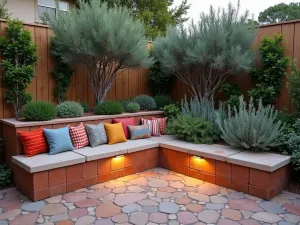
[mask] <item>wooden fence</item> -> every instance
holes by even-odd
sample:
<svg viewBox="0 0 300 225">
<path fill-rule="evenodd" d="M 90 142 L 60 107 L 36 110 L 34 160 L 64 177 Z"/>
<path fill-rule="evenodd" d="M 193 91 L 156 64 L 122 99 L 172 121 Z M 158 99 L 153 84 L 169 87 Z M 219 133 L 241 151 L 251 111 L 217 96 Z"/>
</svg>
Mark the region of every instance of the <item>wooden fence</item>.
<svg viewBox="0 0 300 225">
<path fill-rule="evenodd" d="M 32 33 L 32 41 L 36 43 L 38 47 L 38 55 L 39 59 L 36 68 L 36 75 L 28 88 L 28 90 L 32 95 L 34 101 L 39 101 L 41 100 L 56 103 L 56 99 L 54 94 L 55 82 L 51 74 L 53 69 L 54 63 L 49 51 L 50 39 L 53 34 L 52 30 L 47 26 L 35 24 L 24 24 L 24 27 Z M 107 96 L 106 100 L 122 100 L 134 97 L 140 94 L 149 94 L 147 83 L 147 77 L 148 71 L 145 69 L 139 68 L 141 69 L 128 69 L 120 72 L 112 86 Z M 68 90 L 68 100 L 80 101 L 81 102 L 86 102 L 93 107 L 95 102 L 93 93 L 88 80 L 87 69 L 83 66 L 76 66 L 71 85 Z M 3 72 L 4 71 L 0 70 L 0 118 L 7 118 L 14 117 L 13 112 L 12 105 L 6 103 L 5 97 L 5 89 L 2 82 Z M 0 21 L 0 36 L 5 34 L 6 21 Z"/>
<path fill-rule="evenodd" d="M 284 35 L 284 43 L 285 55 L 292 59 L 296 59 L 299 67 L 300 65 L 300 19 L 295 21 L 290 21 L 282 23 L 276 24 L 271 24 L 260 27 L 255 41 L 253 44 L 253 46 L 256 51 L 259 46 L 263 35 L 271 36 L 275 34 L 275 33 Z M 277 99 L 275 103 L 278 109 L 282 109 L 286 108 L 292 112 L 293 109 L 286 85 L 286 77 L 284 77 L 282 86 L 280 94 Z M 243 93 L 246 94 L 248 90 L 256 84 L 251 78 L 249 74 L 240 74 L 233 77 L 229 77 L 229 82 L 236 83 L 240 86 Z M 180 100 L 185 95 L 189 95 L 188 87 L 181 81 L 177 80 L 172 91 L 172 95 L 175 99 Z M 259 65 L 259 59 L 257 63 Z"/>
</svg>

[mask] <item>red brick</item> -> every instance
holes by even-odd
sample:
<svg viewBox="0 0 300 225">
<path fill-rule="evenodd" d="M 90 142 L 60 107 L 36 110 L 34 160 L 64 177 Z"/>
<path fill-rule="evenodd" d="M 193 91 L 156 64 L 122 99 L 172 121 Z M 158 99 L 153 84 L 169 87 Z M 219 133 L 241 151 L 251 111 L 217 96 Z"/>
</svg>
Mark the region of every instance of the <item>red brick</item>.
<svg viewBox="0 0 300 225">
<path fill-rule="evenodd" d="M 177 151 L 169 150 L 168 148 L 167 153 L 167 160 L 168 164 L 171 163 L 173 164 L 177 164 L 178 157 L 177 156 Z"/>
<path fill-rule="evenodd" d="M 111 171 L 120 170 L 124 168 L 124 157 L 115 157 L 111 158 Z"/>
<path fill-rule="evenodd" d="M 97 176 L 92 176 L 94 177 L 83 178 L 83 183 L 84 181 L 83 186 L 85 187 L 89 187 L 94 185 L 98 183 L 98 179 Z"/>
<path fill-rule="evenodd" d="M 147 170 L 146 165 L 144 164 L 139 165 L 135 166 L 136 172 L 141 172 Z"/>
<path fill-rule="evenodd" d="M 34 201 L 37 201 L 48 198 L 49 196 L 49 188 L 45 188 L 43 189 L 42 189 L 34 191 L 33 190 L 30 192 L 28 197 Z"/>
<path fill-rule="evenodd" d="M 231 179 L 231 164 L 226 162 L 218 161 L 216 161 L 216 176 L 219 176 Z"/>
<path fill-rule="evenodd" d="M 190 168 L 195 170 L 199 170 L 200 172 L 201 168 L 202 159 L 194 156 L 192 155 L 191 154 L 189 158 L 190 158 L 189 162 L 190 160 Z"/>
<path fill-rule="evenodd" d="M 200 171 L 192 169 L 189 169 L 189 176 L 190 176 L 194 178 L 202 180 L 202 173 Z"/>
<path fill-rule="evenodd" d="M 149 162 L 146 164 L 146 168 L 147 170 L 152 169 L 158 167 L 158 162 L 156 161 L 151 161 L 153 162 Z"/>
<path fill-rule="evenodd" d="M 223 187 L 230 188 L 231 188 L 231 179 L 230 179 L 220 176 L 217 175 L 216 178 L 216 184 Z"/>
<path fill-rule="evenodd" d="M 250 185 L 262 188 L 266 190 L 268 190 L 272 188 L 271 173 L 269 172 L 264 171 L 255 169 L 250 169 Z"/>
<path fill-rule="evenodd" d="M 83 164 L 75 164 L 77 165 L 68 166 L 67 169 L 67 183 L 74 181 L 81 180 L 82 180 L 83 176 Z"/>
<path fill-rule="evenodd" d="M 265 189 L 263 188 L 250 185 L 249 186 L 249 194 L 263 199 L 267 200 L 271 199 L 270 194 L 270 190 Z"/>
<path fill-rule="evenodd" d="M 88 161 L 90 162 L 85 162 L 83 165 L 83 178 L 91 177 L 96 176 L 97 176 L 97 161 Z"/>
<path fill-rule="evenodd" d="M 111 180 L 119 178 L 123 176 L 123 170 L 116 170 L 118 171 L 114 171 L 110 173 L 110 178 Z"/>
<path fill-rule="evenodd" d="M 131 167 L 135 166 L 136 160 L 134 159 L 136 159 L 135 155 L 136 157 L 135 153 L 129 153 L 128 155 L 127 153 L 124 157 L 124 168 Z"/>
<path fill-rule="evenodd" d="M 33 176 L 33 190 L 37 190 L 44 189 L 49 187 L 49 173 L 48 171 L 44 171 L 42 172 L 34 173 Z"/>
<path fill-rule="evenodd" d="M 201 171 L 206 172 L 204 173 L 214 174 L 214 176 L 216 172 L 215 169 L 216 161 L 213 159 L 202 158 L 201 161 Z"/>
<path fill-rule="evenodd" d="M 63 184 L 67 183 L 66 182 L 66 167 L 64 167 L 55 169 L 49 171 L 49 186 L 52 187 L 50 186 L 55 186 Z"/>
<path fill-rule="evenodd" d="M 214 175 L 202 172 L 201 171 L 202 179 L 203 181 L 215 184 L 216 182 L 216 176 Z"/>
<path fill-rule="evenodd" d="M 232 164 L 232 180 L 247 184 L 249 184 L 250 171 L 248 167 L 241 166 Z"/>
<path fill-rule="evenodd" d="M 112 172 L 110 171 L 111 167 L 111 163 L 109 162 L 111 162 L 110 158 L 104 158 L 106 159 L 102 159 L 98 160 L 97 165 L 98 163 L 98 175 L 100 174 L 104 174 Z"/>
<path fill-rule="evenodd" d="M 130 175 L 136 173 L 136 168 L 134 167 L 126 167 L 128 168 L 124 168 L 123 171 L 124 176 Z"/>
<path fill-rule="evenodd" d="M 177 165 L 178 173 L 188 176 L 189 176 L 189 168 L 181 165 Z"/>
<path fill-rule="evenodd" d="M 84 187 L 84 180 L 83 179 L 79 180 L 70 182 L 67 183 L 67 192 L 70 192 L 81 189 Z"/>
<path fill-rule="evenodd" d="M 190 159 L 189 154 L 181 152 L 179 152 L 177 153 L 178 161 L 177 159 L 177 164 L 180 165 L 187 167 L 190 167 L 189 159 L 189 157 Z"/>
<path fill-rule="evenodd" d="M 60 184 L 62 185 L 54 186 L 50 187 L 49 192 L 50 190 L 50 197 L 56 196 L 62 194 L 66 193 L 66 184 Z"/>
<path fill-rule="evenodd" d="M 154 148 L 146 150 L 146 157 L 147 161 L 158 161 L 158 150 L 159 152 L 158 148 Z"/>
<path fill-rule="evenodd" d="M 159 159 L 160 165 L 161 163 L 165 165 L 166 165 L 167 159 L 167 149 L 164 148 L 160 148 L 159 153 Z"/>
<path fill-rule="evenodd" d="M 230 187 L 234 190 L 245 193 L 249 193 L 249 185 L 245 183 L 243 183 L 236 181 L 232 180 L 231 183 L 232 187 Z"/>
<path fill-rule="evenodd" d="M 179 173 L 178 164 L 177 166 L 176 162 L 168 161 L 167 165 L 167 169 L 172 171 L 177 172 Z"/>
<path fill-rule="evenodd" d="M 101 183 L 106 182 L 110 180 L 111 180 L 111 178 L 110 173 L 107 173 L 103 174 L 99 174 L 98 177 L 98 183 Z"/>
<path fill-rule="evenodd" d="M 148 160 L 146 155 L 146 151 L 144 150 L 142 151 L 135 152 L 135 165 L 145 164 Z"/>
</svg>

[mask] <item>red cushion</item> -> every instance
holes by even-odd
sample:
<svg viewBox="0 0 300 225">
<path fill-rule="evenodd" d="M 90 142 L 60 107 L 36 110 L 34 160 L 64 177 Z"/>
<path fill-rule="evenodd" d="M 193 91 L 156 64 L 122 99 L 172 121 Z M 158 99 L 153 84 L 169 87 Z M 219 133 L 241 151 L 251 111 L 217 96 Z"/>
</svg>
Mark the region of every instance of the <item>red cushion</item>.
<svg viewBox="0 0 300 225">
<path fill-rule="evenodd" d="M 28 132 L 20 131 L 18 131 L 19 136 L 23 144 L 24 148 L 25 155 L 26 157 L 30 157 L 38 154 L 45 153 L 48 151 L 48 148 L 46 139 L 44 135 L 43 128 L 44 127 L 39 128 L 39 129 Z"/>
<path fill-rule="evenodd" d="M 71 138 L 73 145 L 76 149 L 79 149 L 84 147 L 88 145 L 89 145 L 88 137 L 84 126 L 83 123 L 80 123 L 79 125 L 75 127 L 69 126 L 69 130 Z"/>
<path fill-rule="evenodd" d="M 128 126 L 133 126 L 135 125 L 134 118 L 132 117 L 128 118 L 117 118 L 112 120 L 112 123 L 119 123 L 121 122 L 122 124 L 125 136 L 128 139 L 130 136 L 130 132 L 129 134 Z"/>
</svg>

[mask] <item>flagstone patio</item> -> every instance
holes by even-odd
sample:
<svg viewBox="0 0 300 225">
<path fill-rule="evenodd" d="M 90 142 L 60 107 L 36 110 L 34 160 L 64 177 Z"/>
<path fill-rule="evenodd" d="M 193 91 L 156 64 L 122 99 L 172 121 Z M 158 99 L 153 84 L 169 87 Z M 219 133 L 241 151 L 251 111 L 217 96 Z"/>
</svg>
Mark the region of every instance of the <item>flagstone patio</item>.
<svg viewBox="0 0 300 225">
<path fill-rule="evenodd" d="M 233 225 L 245 225 L 272 224 L 281 225 L 298 224 L 300 220 L 300 197 L 291 193 L 283 192 L 269 202 L 249 195 L 224 188 L 160 168 L 124 177 L 88 188 L 50 198 L 44 201 L 32 202 L 14 188 L 0 192 L 0 225 L 32 225 L 36 224 L 55 225 L 83 225 L 90 224 L 103 225 L 120 224 L 124 225 L 131 224 L 139 225 L 168 224 L 172 225 L 187 224 L 201 225 L 206 224 Z"/>
</svg>

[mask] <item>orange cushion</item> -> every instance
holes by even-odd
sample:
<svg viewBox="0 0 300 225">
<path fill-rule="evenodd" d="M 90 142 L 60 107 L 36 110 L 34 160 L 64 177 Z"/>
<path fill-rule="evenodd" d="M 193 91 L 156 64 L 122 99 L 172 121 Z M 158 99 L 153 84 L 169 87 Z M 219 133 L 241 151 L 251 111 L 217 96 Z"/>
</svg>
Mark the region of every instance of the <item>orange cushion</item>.
<svg viewBox="0 0 300 225">
<path fill-rule="evenodd" d="M 37 130 L 31 131 L 30 132 L 18 131 L 19 136 L 23 144 L 24 148 L 25 155 L 26 157 L 30 157 L 38 154 L 45 153 L 48 151 L 48 147 L 47 144 L 46 139 L 43 132 L 43 127 L 42 127 Z"/>
<path fill-rule="evenodd" d="M 109 124 L 105 123 L 104 125 L 106 133 L 108 140 L 108 144 L 112 145 L 113 144 L 120 143 L 128 141 L 127 140 L 124 133 L 123 127 L 121 122 L 119 123 L 113 124 Z"/>
</svg>

